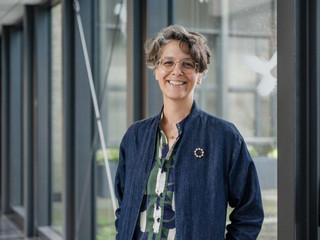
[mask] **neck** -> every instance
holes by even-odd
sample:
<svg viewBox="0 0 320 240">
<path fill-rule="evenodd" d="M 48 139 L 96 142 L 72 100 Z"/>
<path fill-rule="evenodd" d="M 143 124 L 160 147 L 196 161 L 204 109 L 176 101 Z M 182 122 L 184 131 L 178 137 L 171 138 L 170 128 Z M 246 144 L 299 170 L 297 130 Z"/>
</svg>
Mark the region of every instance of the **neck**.
<svg viewBox="0 0 320 240">
<path fill-rule="evenodd" d="M 169 124 L 169 125 L 174 124 L 174 125 L 179 122 L 183 120 L 190 112 L 193 104 L 193 99 L 191 99 L 187 101 L 179 101 L 167 99 L 168 100 L 164 100 L 164 107 L 163 111 L 164 117 L 165 122 Z"/>
</svg>

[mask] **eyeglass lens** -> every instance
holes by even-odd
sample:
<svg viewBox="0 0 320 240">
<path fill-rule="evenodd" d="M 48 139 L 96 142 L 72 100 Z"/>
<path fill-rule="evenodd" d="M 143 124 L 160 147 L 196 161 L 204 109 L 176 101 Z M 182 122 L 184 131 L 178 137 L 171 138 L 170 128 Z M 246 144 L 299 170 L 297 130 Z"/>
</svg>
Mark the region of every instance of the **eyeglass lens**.
<svg viewBox="0 0 320 240">
<path fill-rule="evenodd" d="M 195 70 L 196 66 L 196 64 L 194 60 L 190 59 L 186 59 L 178 60 L 174 61 L 173 59 L 169 59 L 163 58 L 165 59 L 160 60 L 160 64 L 161 68 L 165 71 L 172 71 L 175 67 L 178 61 L 179 62 L 180 62 L 182 70 L 186 72 L 191 72 Z"/>
</svg>

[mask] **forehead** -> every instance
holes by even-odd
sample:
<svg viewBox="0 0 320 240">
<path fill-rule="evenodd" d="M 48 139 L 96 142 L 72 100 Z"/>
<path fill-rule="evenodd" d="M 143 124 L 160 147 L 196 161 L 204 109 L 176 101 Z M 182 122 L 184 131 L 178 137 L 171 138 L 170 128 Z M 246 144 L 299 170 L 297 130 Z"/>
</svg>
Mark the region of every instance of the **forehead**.
<svg viewBox="0 0 320 240">
<path fill-rule="evenodd" d="M 184 43 L 179 43 L 181 42 L 177 40 L 173 40 L 171 41 L 165 45 L 163 47 L 161 51 L 161 58 L 167 57 L 174 58 L 190 58 L 189 50 L 188 46 Z"/>
</svg>

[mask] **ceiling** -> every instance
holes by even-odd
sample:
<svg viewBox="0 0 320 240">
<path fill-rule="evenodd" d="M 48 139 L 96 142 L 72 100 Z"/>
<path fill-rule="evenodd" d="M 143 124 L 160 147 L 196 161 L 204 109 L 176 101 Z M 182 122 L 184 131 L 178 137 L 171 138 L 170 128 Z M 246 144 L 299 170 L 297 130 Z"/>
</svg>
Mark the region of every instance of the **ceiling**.
<svg viewBox="0 0 320 240">
<path fill-rule="evenodd" d="M 0 0 L 0 34 L 3 25 L 7 25 L 14 24 L 21 20 L 23 16 L 24 6 L 24 5 L 29 4 L 31 5 L 40 3 L 43 0 Z"/>
</svg>

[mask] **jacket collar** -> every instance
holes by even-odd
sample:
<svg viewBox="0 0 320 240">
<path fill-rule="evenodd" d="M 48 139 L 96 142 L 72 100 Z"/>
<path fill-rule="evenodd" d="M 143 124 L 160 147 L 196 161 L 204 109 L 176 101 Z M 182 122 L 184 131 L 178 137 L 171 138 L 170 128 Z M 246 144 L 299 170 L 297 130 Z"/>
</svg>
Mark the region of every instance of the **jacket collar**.
<svg viewBox="0 0 320 240">
<path fill-rule="evenodd" d="M 199 114 L 200 110 L 197 105 L 195 100 L 193 100 L 193 103 L 191 108 L 190 113 L 188 116 L 188 118 L 190 117 L 194 117 L 198 112 Z M 154 116 L 156 117 L 157 120 L 158 118 L 158 123 L 161 119 L 162 113 L 164 108 L 164 104 L 161 109 L 161 110 L 158 115 Z"/>
</svg>

